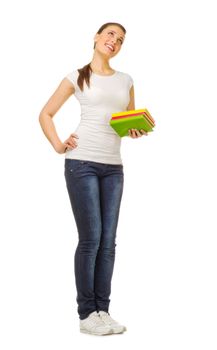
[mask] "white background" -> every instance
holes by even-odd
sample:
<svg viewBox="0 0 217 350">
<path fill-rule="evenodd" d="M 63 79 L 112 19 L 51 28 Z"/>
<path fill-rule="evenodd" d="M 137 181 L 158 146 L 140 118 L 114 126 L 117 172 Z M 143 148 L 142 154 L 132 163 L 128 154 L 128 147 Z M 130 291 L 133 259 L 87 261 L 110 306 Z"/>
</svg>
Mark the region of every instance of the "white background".
<svg viewBox="0 0 217 350">
<path fill-rule="evenodd" d="M 217 225 L 216 220 L 217 189 L 216 152 L 217 147 L 216 130 L 216 92 L 217 88 L 216 19 L 215 1 L 159 1 L 155 0 L 126 2 L 110 1 L 22 1 L 1 2 L 0 14 L 1 48 L 0 82 L 1 86 L 1 126 L 0 130 L 1 152 L 1 193 L 0 292 L 1 348 L 5 350 L 19 348 L 25 350 L 71 349 L 77 347 L 93 349 L 106 349 L 123 347 L 152 350 L 217 349 L 216 329 L 217 325 L 216 242 Z M 124 335 L 97 337 L 80 334 L 77 310 L 73 265 L 74 253 L 77 243 L 77 233 L 64 180 L 64 156 L 56 153 L 43 134 L 38 121 L 40 111 L 66 74 L 91 61 L 93 52 L 93 37 L 101 25 L 109 21 L 121 22 L 127 29 L 126 40 L 119 55 L 111 61 L 112 68 L 129 73 L 134 79 L 136 108 L 148 108 L 156 121 L 156 129 L 151 135 L 137 139 L 123 138 L 122 148 L 125 176 L 125 186 L 119 219 L 115 270 L 113 276 L 110 315 L 126 325 L 128 330 Z M 80 119 L 80 107 L 73 95 L 57 113 L 54 120 L 59 135 L 63 141 L 75 130 Z"/>
</svg>

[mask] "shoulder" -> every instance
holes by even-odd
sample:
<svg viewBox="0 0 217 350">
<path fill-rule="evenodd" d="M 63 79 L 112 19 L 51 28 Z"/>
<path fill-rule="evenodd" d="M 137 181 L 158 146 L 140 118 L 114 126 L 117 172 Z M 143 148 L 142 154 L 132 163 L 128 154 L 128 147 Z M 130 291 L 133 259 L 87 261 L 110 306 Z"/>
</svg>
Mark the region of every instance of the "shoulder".
<svg viewBox="0 0 217 350">
<path fill-rule="evenodd" d="M 76 92 L 78 88 L 77 81 L 79 74 L 78 70 L 76 69 L 77 70 L 73 70 L 69 72 L 65 75 L 65 78 L 69 80 L 72 84 L 74 87 L 74 88 Z"/>
<path fill-rule="evenodd" d="M 127 83 L 129 88 L 131 88 L 134 82 L 134 81 L 131 75 L 128 73 L 120 71 L 117 71 L 119 76 L 120 76 L 121 80 L 122 79 Z"/>
<path fill-rule="evenodd" d="M 73 84 L 76 80 L 77 81 L 78 76 L 79 74 L 78 70 L 74 70 L 72 71 L 67 73 L 65 77 L 65 78 L 69 79 Z"/>
</svg>

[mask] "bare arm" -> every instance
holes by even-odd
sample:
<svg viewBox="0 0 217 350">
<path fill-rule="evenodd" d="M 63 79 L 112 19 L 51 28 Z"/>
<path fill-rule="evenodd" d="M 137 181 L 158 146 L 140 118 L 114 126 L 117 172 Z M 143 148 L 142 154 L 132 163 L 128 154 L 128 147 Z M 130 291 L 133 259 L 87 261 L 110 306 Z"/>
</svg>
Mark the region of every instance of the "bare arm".
<svg viewBox="0 0 217 350">
<path fill-rule="evenodd" d="M 64 153 L 67 148 L 73 148 L 76 144 L 73 138 L 73 134 L 75 138 L 77 136 L 73 133 L 65 142 L 61 142 L 56 130 L 53 120 L 52 120 L 54 116 L 60 108 L 65 102 L 75 91 L 73 84 L 66 78 L 64 78 L 59 85 L 53 94 L 49 99 L 42 109 L 39 116 L 39 122 L 44 133 L 47 138 L 54 148 L 58 153 Z"/>
<path fill-rule="evenodd" d="M 129 104 L 127 108 L 127 110 L 134 110 L 135 108 L 135 100 L 134 91 L 134 87 L 133 84 L 130 90 L 130 100 Z"/>
</svg>

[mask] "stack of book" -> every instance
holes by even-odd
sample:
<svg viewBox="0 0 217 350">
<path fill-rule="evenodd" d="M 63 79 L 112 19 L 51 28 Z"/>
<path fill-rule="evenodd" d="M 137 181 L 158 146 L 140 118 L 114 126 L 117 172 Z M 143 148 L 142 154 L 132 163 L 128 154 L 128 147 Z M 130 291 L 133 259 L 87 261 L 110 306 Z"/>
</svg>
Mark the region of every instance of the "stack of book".
<svg viewBox="0 0 217 350">
<path fill-rule="evenodd" d="M 132 110 L 115 113 L 113 113 L 109 123 L 112 128 L 117 132 L 120 137 L 127 136 L 129 135 L 128 129 L 138 129 L 139 132 L 142 129 L 146 131 L 147 132 L 152 132 L 155 125 L 155 122 L 151 115 L 147 109 L 140 109 L 138 110 Z"/>
</svg>

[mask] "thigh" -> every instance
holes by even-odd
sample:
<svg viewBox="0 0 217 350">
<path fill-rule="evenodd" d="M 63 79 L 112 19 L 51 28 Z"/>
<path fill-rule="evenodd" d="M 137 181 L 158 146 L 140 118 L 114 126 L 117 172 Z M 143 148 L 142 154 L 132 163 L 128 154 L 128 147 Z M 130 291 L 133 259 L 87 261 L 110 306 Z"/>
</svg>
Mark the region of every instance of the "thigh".
<svg viewBox="0 0 217 350">
<path fill-rule="evenodd" d="M 74 159 L 65 163 L 65 176 L 67 188 L 71 204 L 78 230 L 80 238 L 83 239 L 96 239 L 99 237 L 101 230 L 101 221 L 100 198 L 100 194 L 99 181 L 98 176 L 93 174 L 85 176 L 85 172 L 88 167 L 88 162 L 79 160 L 74 160 Z"/>
<path fill-rule="evenodd" d="M 104 239 L 114 237 L 116 234 L 116 230 L 118 221 L 121 202 L 123 192 L 124 182 L 124 178 L 123 167 L 118 165 L 110 165 L 108 168 L 106 173 L 104 177 L 100 179 L 100 192 L 101 208 L 101 212 L 103 232 Z"/>
</svg>

